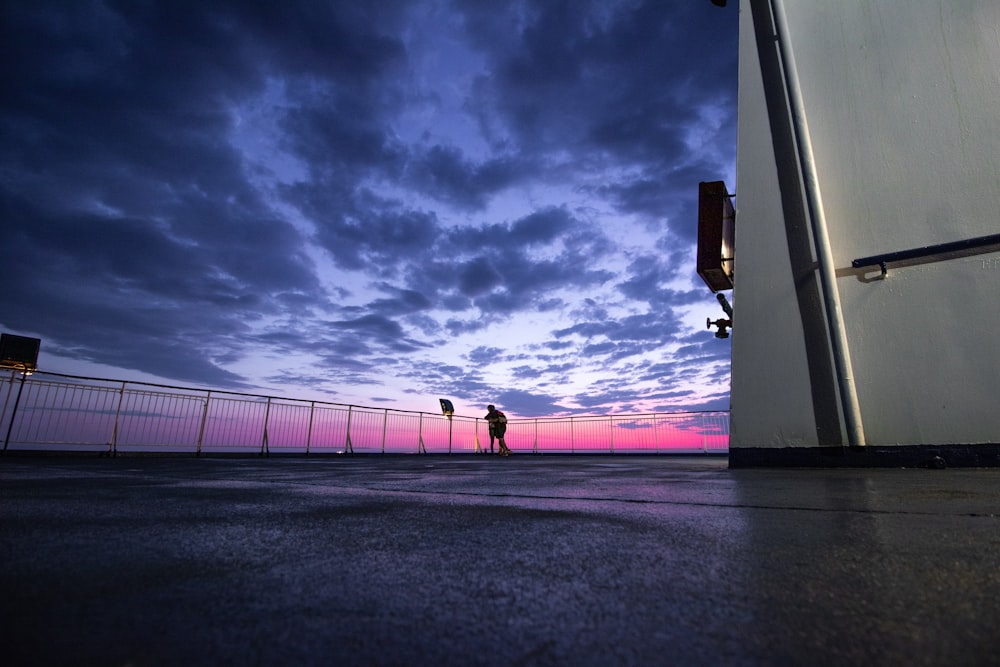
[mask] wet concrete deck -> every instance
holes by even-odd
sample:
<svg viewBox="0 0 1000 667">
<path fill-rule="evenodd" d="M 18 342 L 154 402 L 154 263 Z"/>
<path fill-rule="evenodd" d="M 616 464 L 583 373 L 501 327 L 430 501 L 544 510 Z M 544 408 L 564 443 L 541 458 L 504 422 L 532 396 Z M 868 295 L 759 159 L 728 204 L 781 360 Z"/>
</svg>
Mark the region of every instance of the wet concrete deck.
<svg viewBox="0 0 1000 667">
<path fill-rule="evenodd" d="M 518 456 L 508 458 L 424 456 L 239 459 L 151 458 L 84 459 L 0 458 L 0 582 L 4 665 L 664 665 L 1000 665 L 1000 469 L 729 470 L 725 458 Z"/>
</svg>

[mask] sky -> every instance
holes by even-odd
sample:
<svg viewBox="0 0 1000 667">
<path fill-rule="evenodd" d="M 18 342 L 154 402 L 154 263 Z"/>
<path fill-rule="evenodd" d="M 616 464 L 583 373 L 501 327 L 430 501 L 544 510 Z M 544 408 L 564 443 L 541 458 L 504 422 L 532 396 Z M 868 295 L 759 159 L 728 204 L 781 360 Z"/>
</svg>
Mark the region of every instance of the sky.
<svg viewBox="0 0 1000 667">
<path fill-rule="evenodd" d="M 0 331 L 42 339 L 39 370 L 408 410 L 438 411 L 438 397 L 451 398 L 458 414 L 478 416 L 490 402 L 516 417 L 728 409 L 731 347 L 705 326 L 725 313 L 695 271 L 698 182 L 735 179 L 738 8 L 719 8 L 707 0 L 475 0 L 91 1 L 4 0 L 0 7 L 0 229 L 3 238 Z"/>
</svg>

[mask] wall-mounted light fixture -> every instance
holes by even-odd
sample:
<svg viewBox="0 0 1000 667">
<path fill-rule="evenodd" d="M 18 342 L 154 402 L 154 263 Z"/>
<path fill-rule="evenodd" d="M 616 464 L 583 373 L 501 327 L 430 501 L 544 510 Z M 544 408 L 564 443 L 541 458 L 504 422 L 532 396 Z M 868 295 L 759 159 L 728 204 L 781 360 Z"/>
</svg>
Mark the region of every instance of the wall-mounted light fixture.
<svg viewBox="0 0 1000 667">
<path fill-rule="evenodd" d="M 733 289 L 734 275 L 734 257 L 735 211 L 729 194 L 723 181 L 699 183 L 697 272 L 713 292 Z"/>
</svg>

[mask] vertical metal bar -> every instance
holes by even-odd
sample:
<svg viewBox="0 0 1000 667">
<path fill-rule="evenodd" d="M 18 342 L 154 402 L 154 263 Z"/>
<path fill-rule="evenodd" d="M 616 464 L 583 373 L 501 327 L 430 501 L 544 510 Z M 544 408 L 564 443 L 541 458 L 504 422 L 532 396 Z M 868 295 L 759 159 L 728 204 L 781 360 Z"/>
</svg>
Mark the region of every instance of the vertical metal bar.
<svg viewBox="0 0 1000 667">
<path fill-rule="evenodd" d="M 114 456 L 117 452 L 117 441 L 118 435 L 120 414 L 126 385 L 124 380 L 119 391 L 119 398 L 116 410 L 111 438 L 109 445 L 109 455 Z"/>
<path fill-rule="evenodd" d="M 575 453 L 574 432 L 574 427 L 573 429 L 574 424 L 573 417 L 570 417 L 570 424 L 571 446 L 571 453 Z"/>
<path fill-rule="evenodd" d="M 771 0 L 774 24 L 788 101 L 790 119 L 793 127 L 802 183 L 813 233 L 833 354 L 840 392 L 841 406 L 847 430 L 847 439 L 851 446 L 862 446 L 866 444 L 851 362 L 846 330 L 836 280 L 836 273 L 808 125 L 784 8 L 782 0 Z"/>
<path fill-rule="evenodd" d="M 418 429 L 418 454 L 426 454 L 426 450 L 424 442 L 422 436 L 422 425 L 424 413 L 422 411 L 419 416 Z M 477 438 L 477 449 L 478 447 L 478 436 Z"/>
<path fill-rule="evenodd" d="M 8 382 L 10 386 L 6 391 L 5 396 L 3 410 L 1 414 L 6 415 L 10 397 L 13 392 L 12 388 L 14 383 L 15 376 L 16 374 L 14 370 L 11 370 Z M 6 443 L 5 445 L 5 451 L 6 449 Z"/>
<path fill-rule="evenodd" d="M 15 416 L 18 408 L 24 386 L 25 380 L 27 374 L 23 372 L 21 374 L 21 381 L 12 411 L 10 420 L 4 444 L 3 451 L 7 451 L 10 439 Z"/>
<path fill-rule="evenodd" d="M 12 369 L 8 380 L 5 380 L 10 386 L 5 393 L 5 397 L 4 402 L 3 411 L 1 414 L 6 415 L 7 407 L 9 403 L 9 400 L 13 391 L 12 389 L 16 373 Z"/>
<path fill-rule="evenodd" d="M 348 407 L 348 414 L 346 432 L 345 453 L 349 453 L 353 454 L 353 449 L 350 432 L 351 427 L 352 415 L 352 407 L 350 404 Z"/>
<path fill-rule="evenodd" d="M 388 413 L 388 409 L 384 409 L 383 426 L 382 434 L 381 453 L 385 454 L 386 435 L 387 429 Z"/>
<path fill-rule="evenodd" d="M 614 455 L 614 418 L 612 415 L 610 418 L 610 453 Z"/>
<path fill-rule="evenodd" d="M 307 456 L 310 453 L 311 439 L 313 427 L 314 414 L 315 410 L 315 401 L 311 401 L 310 406 L 309 418 L 307 434 L 306 450 L 305 452 Z"/>
<path fill-rule="evenodd" d="M 536 417 L 534 420 L 534 436 L 533 453 L 538 454 L 538 420 Z"/>
<path fill-rule="evenodd" d="M 263 433 L 260 456 L 264 456 L 265 454 L 269 455 L 268 431 L 270 410 L 271 408 L 271 399 L 270 395 L 267 399 L 267 401 L 264 418 Z"/>
<path fill-rule="evenodd" d="M 708 434 L 706 431 L 708 430 L 708 426 L 705 422 L 706 416 L 702 414 L 698 415 L 701 419 L 701 448 L 704 453 L 708 455 Z"/>
<path fill-rule="evenodd" d="M 203 409 L 196 450 L 196 455 L 200 456 L 202 452 L 203 443 L 211 397 L 211 391 L 208 391 L 206 395 Z"/>
<path fill-rule="evenodd" d="M 659 434 L 657 413 L 653 413 L 653 418 L 654 445 L 654 453 L 659 453 L 659 439 L 658 432 Z"/>
</svg>

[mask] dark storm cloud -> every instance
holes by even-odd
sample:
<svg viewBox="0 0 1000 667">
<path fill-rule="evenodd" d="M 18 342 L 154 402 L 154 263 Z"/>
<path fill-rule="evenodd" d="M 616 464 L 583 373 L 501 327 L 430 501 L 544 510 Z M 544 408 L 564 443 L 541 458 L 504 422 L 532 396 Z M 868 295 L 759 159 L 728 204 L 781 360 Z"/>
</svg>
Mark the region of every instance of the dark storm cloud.
<svg viewBox="0 0 1000 667">
<path fill-rule="evenodd" d="M 515 377 L 549 387 L 570 372 L 574 355 L 618 364 L 678 341 L 677 308 L 699 302 L 705 294 L 669 289 L 692 241 L 696 181 L 718 179 L 733 159 L 735 52 L 718 44 L 735 44 L 735 15 L 724 22 L 709 2 L 557 1 L 423 3 L 388 0 L 349 2 L 153 2 L 16 0 L 0 5 L 0 141 L 0 229 L 7 282 L 0 306 L 3 327 L 44 337 L 46 350 L 71 358 L 222 388 L 250 386 L 253 360 L 304 355 L 318 360 L 303 373 L 271 372 L 268 381 L 310 386 L 379 384 L 398 378 L 496 400 L 528 415 L 569 410 L 574 398 L 493 387 L 476 365 L 485 353 L 515 361 Z M 489 336 L 491 327 L 531 313 L 566 319 L 532 346 L 555 358 L 521 359 L 495 341 L 467 355 L 473 369 L 416 359 L 416 353 L 446 349 L 452 337 Z M 643 221 L 655 247 L 623 261 L 606 221 L 586 206 L 538 197 L 513 214 L 499 213 L 498 201 L 521 199 L 519 187 L 537 197 L 548 185 Z M 437 44 L 446 35 L 469 53 L 468 83 L 444 88 L 417 73 L 423 61 L 418 44 Z M 609 315 L 607 305 L 579 306 L 580 297 L 613 290 L 630 315 Z M 479 134 L 467 144 L 440 118 L 446 108 L 464 115 Z M 696 341 L 686 341 L 678 360 L 720 362 Z M 609 405 L 614 392 L 601 390 L 601 401 L 580 398 L 576 405 Z"/>
<path fill-rule="evenodd" d="M 382 289 L 394 296 L 375 300 L 366 307 L 374 312 L 389 316 L 418 312 L 432 307 L 431 301 L 423 294 L 414 290 L 398 289 L 386 284 Z"/>
<path fill-rule="evenodd" d="M 478 256 L 456 267 L 456 273 L 459 281 L 458 286 L 459 291 L 464 295 L 472 297 L 487 293 L 502 282 L 502 278 L 493 261 L 488 256 Z"/>
<path fill-rule="evenodd" d="M 283 309 L 282 300 L 315 291 L 316 283 L 296 230 L 274 213 L 245 181 L 240 158 L 225 141 L 230 122 L 226 99 L 256 90 L 262 82 L 258 63 L 248 57 L 246 35 L 223 17 L 224 10 L 200 12 L 176 3 L 5 3 L 2 23 L 4 104 L 0 126 L 8 151 L 0 164 L 4 176 L 0 190 L 5 238 L 18 238 L 17 253 L 7 253 L 19 277 L 6 296 L 3 319 L 11 327 L 44 332 L 53 346 L 75 351 L 74 357 L 186 380 L 234 385 L 240 378 L 216 365 L 215 359 L 232 359 L 230 345 L 239 348 L 243 323 Z"/>
<path fill-rule="evenodd" d="M 569 148 L 568 159 L 585 164 L 614 162 L 638 168 L 639 175 L 610 186 L 621 209 L 663 216 L 661 205 L 682 190 L 687 191 L 700 180 L 715 180 L 731 160 L 734 135 L 724 136 L 703 149 L 691 151 L 692 135 L 705 130 L 704 108 L 710 104 L 720 117 L 715 123 L 732 128 L 735 115 L 735 60 L 733 52 L 719 48 L 719 43 L 735 43 L 735 22 L 725 21 L 710 3 L 625 2 L 612 4 L 595 2 L 538 2 L 510 3 L 498 19 L 493 4 L 462 3 L 470 38 L 493 58 L 492 75 L 481 79 L 478 100 L 485 125 L 497 113 L 525 150 L 543 154 L 548 147 Z M 700 176 L 672 179 L 669 174 L 682 174 L 686 167 Z"/>
<path fill-rule="evenodd" d="M 520 418 L 539 417 L 564 413 L 566 408 L 557 397 L 538 392 L 534 392 L 512 389 L 498 392 L 489 400 L 500 409 L 512 415 L 517 414 Z M 485 404 L 482 409 L 485 411 Z"/>
<path fill-rule="evenodd" d="M 420 267 L 409 272 L 405 282 L 409 288 L 431 296 L 433 302 L 455 307 L 474 306 L 484 312 L 511 312 L 535 308 L 539 304 L 553 305 L 551 289 L 586 289 L 601 285 L 611 280 L 613 273 L 592 267 L 596 261 L 611 251 L 611 244 L 598 228 L 559 209 L 545 209 L 508 223 L 500 223 L 463 230 L 462 234 L 426 231 L 420 239 L 415 239 L 409 253 L 397 253 L 394 266 L 403 274 L 402 267 Z M 391 233 L 385 232 L 387 248 L 393 245 Z M 377 242 L 378 234 L 372 231 L 371 241 L 373 248 Z M 538 252 L 549 252 L 553 258 L 537 256 Z M 366 247 L 355 244 L 353 248 Z"/>
<path fill-rule="evenodd" d="M 530 165 L 505 156 L 497 157 L 478 164 L 466 159 L 459 149 L 446 146 L 434 146 L 426 150 L 416 152 L 406 161 L 407 183 L 434 199 L 468 209 L 479 209 L 485 206 L 490 196 L 529 176 Z"/>
</svg>

